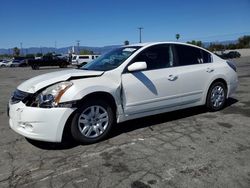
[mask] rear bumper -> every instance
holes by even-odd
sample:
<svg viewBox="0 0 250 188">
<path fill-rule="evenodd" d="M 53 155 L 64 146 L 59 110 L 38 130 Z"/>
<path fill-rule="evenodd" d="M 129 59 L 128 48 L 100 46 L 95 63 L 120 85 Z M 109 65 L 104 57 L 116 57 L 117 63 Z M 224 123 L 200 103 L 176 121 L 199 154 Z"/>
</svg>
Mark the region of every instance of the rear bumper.
<svg viewBox="0 0 250 188">
<path fill-rule="evenodd" d="M 228 87 L 228 96 L 226 97 L 231 97 L 236 91 L 238 87 L 238 78 L 236 79 L 229 84 Z"/>
<path fill-rule="evenodd" d="M 61 142 L 62 138 L 64 127 L 69 116 L 73 113 L 74 109 L 68 108 L 44 108 L 28 107 L 20 101 L 19 103 L 15 104 L 9 104 L 9 124 L 12 129 L 16 132 L 26 137 L 31 139 L 44 141 L 55 142 Z"/>
</svg>

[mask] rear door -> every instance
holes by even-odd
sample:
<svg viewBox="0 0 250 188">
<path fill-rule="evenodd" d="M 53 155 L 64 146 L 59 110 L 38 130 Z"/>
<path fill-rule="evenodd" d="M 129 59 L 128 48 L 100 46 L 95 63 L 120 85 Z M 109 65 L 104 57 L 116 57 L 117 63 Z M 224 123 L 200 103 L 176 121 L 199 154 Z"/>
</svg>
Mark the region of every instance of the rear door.
<svg viewBox="0 0 250 188">
<path fill-rule="evenodd" d="M 175 68 L 178 73 L 178 77 L 181 84 L 181 95 L 182 95 L 181 99 L 184 105 L 185 104 L 197 102 L 201 100 L 204 93 L 206 87 L 209 83 L 214 73 L 214 70 L 211 55 L 207 52 L 199 48 L 194 47 L 186 45 L 178 44 L 174 45 L 174 49 L 176 60 Z"/>
</svg>

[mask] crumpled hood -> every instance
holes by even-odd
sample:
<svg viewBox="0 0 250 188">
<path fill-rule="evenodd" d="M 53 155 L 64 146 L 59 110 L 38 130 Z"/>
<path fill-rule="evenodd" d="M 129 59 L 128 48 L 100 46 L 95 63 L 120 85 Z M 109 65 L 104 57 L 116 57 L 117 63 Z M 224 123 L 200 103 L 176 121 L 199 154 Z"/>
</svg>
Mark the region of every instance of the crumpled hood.
<svg viewBox="0 0 250 188">
<path fill-rule="evenodd" d="M 93 71 L 87 70 L 69 69 L 71 70 L 60 71 L 49 73 L 37 76 L 26 81 L 19 85 L 17 88 L 22 91 L 30 93 L 34 93 L 39 90 L 47 86 L 57 82 L 64 81 L 70 79 L 74 79 L 88 77 L 101 76 L 103 73 L 103 71 Z"/>
</svg>

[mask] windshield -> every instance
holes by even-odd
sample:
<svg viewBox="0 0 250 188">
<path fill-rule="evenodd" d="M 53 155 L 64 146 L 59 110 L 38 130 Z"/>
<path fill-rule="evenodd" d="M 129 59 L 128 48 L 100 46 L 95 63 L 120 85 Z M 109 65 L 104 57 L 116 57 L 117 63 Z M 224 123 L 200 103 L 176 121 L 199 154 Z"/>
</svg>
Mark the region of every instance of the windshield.
<svg viewBox="0 0 250 188">
<path fill-rule="evenodd" d="M 81 67 L 81 69 L 85 70 L 89 70 L 106 71 L 111 70 L 116 68 L 120 65 L 127 59 L 136 51 L 141 47 L 134 46 L 132 47 L 123 47 L 115 49 L 99 57 L 95 60 Z"/>
</svg>

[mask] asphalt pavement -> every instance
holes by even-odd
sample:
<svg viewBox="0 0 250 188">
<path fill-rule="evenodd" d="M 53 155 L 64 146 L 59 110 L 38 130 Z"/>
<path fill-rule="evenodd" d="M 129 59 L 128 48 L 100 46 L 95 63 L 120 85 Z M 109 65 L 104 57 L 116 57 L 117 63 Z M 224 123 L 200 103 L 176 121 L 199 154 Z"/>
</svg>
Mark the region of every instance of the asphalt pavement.
<svg viewBox="0 0 250 188">
<path fill-rule="evenodd" d="M 28 140 L 14 132 L 9 128 L 6 108 L 11 92 L 22 82 L 27 79 L 40 74 L 60 70 L 52 67 L 41 68 L 40 70 L 31 70 L 31 68 L 0 68 L 0 75 L 0 187 L 70 187 L 105 188 L 110 187 L 121 188 L 192 187 L 226 187 L 230 188 L 243 187 L 250 188 L 250 66 L 250 57 L 244 57 L 236 59 L 240 84 L 236 94 L 228 100 L 226 108 L 218 112 L 209 112 L 203 107 L 197 107 L 148 117 L 131 121 L 117 125 L 108 139 L 92 145 L 80 145 L 74 142 L 60 144 L 40 142 Z"/>
</svg>

